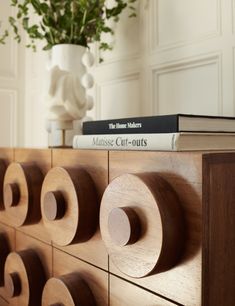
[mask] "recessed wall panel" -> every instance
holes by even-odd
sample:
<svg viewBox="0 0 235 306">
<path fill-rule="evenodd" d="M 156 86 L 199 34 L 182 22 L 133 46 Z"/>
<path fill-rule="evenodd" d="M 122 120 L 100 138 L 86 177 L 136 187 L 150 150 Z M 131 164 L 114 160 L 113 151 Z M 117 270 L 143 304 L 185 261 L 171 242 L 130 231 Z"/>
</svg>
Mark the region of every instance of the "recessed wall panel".
<svg viewBox="0 0 235 306">
<path fill-rule="evenodd" d="M 101 85 L 99 89 L 98 110 L 98 116 L 102 119 L 116 118 L 136 116 L 140 116 L 140 84 L 138 76 L 134 76 L 130 78 L 125 78 Z"/>
<path fill-rule="evenodd" d="M 153 101 L 155 113 L 163 114 L 178 113 L 206 114 L 211 115 L 219 115 L 222 111 L 221 100 L 220 63 L 219 58 L 206 61 L 183 63 L 160 70 L 155 70 L 154 73 L 153 89 L 154 89 Z"/>
<path fill-rule="evenodd" d="M 16 118 L 16 98 L 17 96 L 15 91 L 5 90 L 0 90 L 0 136 L 1 134 L 0 141 L 0 146 L 2 147 L 7 146 L 11 146 L 15 145 L 16 131 L 16 125 L 17 127 Z"/>
<path fill-rule="evenodd" d="M 159 47 L 163 46 L 173 47 L 178 44 L 190 42 L 216 35 L 220 32 L 220 23 L 221 17 L 220 4 L 220 0 L 178 0 L 177 4 L 172 0 L 152 0 L 151 4 L 152 6 L 152 29 L 153 33 L 152 37 L 153 47 Z"/>
<path fill-rule="evenodd" d="M 17 44 L 13 39 L 14 35 L 10 30 L 9 32 L 10 36 L 7 39 L 8 44 L 7 42 L 5 45 L 0 44 L 0 78 L 9 79 L 15 78 L 17 73 Z M 8 20 L 8 16 L 12 15 L 13 14 L 13 10 L 10 5 L 10 1 L 8 0 L 1 0 L 0 9 L 0 36 L 4 34 L 5 29 L 9 29 Z"/>
</svg>

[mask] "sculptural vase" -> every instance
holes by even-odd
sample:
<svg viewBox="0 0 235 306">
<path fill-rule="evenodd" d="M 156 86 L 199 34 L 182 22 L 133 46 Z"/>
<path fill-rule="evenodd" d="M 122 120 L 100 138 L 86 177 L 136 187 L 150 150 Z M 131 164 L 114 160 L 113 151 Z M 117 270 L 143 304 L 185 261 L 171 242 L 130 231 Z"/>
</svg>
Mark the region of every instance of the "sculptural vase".
<svg viewBox="0 0 235 306">
<path fill-rule="evenodd" d="M 78 45 L 62 44 L 60 45 L 56 45 L 52 48 L 49 66 L 49 82 L 47 100 L 48 109 L 47 122 L 47 129 L 49 133 L 49 146 L 58 147 L 71 146 L 73 137 L 76 134 L 81 134 L 81 122 L 86 116 L 87 111 L 93 107 L 93 101 L 87 94 L 87 90 L 93 86 L 93 77 L 87 72 L 87 68 L 92 65 L 92 56 L 87 52 L 87 48 Z"/>
</svg>

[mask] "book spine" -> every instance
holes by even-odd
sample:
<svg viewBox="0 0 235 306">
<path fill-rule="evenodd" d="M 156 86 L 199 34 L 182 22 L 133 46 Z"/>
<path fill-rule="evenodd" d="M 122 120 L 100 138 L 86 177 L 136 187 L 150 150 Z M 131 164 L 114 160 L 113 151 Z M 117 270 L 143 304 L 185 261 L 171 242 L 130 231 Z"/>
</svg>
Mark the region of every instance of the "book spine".
<svg viewBox="0 0 235 306">
<path fill-rule="evenodd" d="M 85 122 L 83 124 L 83 135 L 106 134 L 131 134 L 154 133 L 174 133 L 179 132 L 178 127 L 178 115 L 166 115 L 162 116 L 130 118 L 121 119 L 105 120 Z"/>
<path fill-rule="evenodd" d="M 167 133 L 165 134 L 129 134 L 97 135 L 78 135 L 74 137 L 73 142 L 73 148 L 78 149 L 94 149 L 117 150 L 147 150 L 178 151 L 178 143 L 179 133 Z"/>
</svg>

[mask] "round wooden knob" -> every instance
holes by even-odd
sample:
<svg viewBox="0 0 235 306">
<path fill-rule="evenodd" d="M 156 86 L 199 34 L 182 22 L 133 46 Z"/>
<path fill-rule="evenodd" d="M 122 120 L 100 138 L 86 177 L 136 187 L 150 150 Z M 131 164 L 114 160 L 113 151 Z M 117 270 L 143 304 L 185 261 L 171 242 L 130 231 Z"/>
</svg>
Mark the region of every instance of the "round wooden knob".
<svg viewBox="0 0 235 306">
<path fill-rule="evenodd" d="M 4 277 L 5 289 L 8 294 L 9 298 L 13 298 L 17 305 L 41 306 L 41 297 L 43 289 L 45 282 L 45 276 L 43 268 L 41 262 L 39 258 L 34 250 L 29 249 L 23 251 L 17 252 L 13 252 L 9 254 L 6 260 L 5 265 Z"/>
<path fill-rule="evenodd" d="M 99 218 L 98 213 L 99 206 L 95 187 L 91 178 L 87 172 L 82 169 L 67 169 L 59 167 L 55 167 L 48 172 L 43 182 L 41 196 L 41 211 L 44 224 L 53 242 L 61 246 L 69 245 L 73 243 L 84 242 L 91 238 L 96 230 Z"/>
<path fill-rule="evenodd" d="M 102 238 L 105 244 L 112 261 L 120 271 L 129 276 L 138 278 L 147 276 L 151 274 L 158 273 L 171 269 L 178 261 L 183 249 L 184 239 L 184 222 L 183 213 L 177 195 L 167 181 L 160 176 L 154 173 L 143 173 L 141 174 L 125 174 L 116 178 L 109 184 L 104 193 L 101 204 L 100 213 L 100 225 Z"/>
<path fill-rule="evenodd" d="M 70 274 L 64 275 L 57 278 L 54 277 L 48 280 L 44 288 L 42 298 L 42 306 L 64 306 L 62 305 L 71 306 L 95 306 L 96 304 L 95 300 L 89 287 L 83 279 L 76 273 L 72 273 Z"/>
<path fill-rule="evenodd" d="M 43 176 L 40 170 L 37 166 L 33 164 L 29 164 L 11 163 L 8 167 L 5 174 L 4 181 L 4 201 L 5 211 L 7 219 L 9 225 L 17 227 L 24 225 L 33 224 L 39 222 L 41 218 L 40 207 L 40 195 Z"/>
<path fill-rule="evenodd" d="M 10 248 L 7 236 L 5 233 L 0 233 L 0 287 L 4 286 L 4 268 L 5 262 L 7 257 L 10 252 Z"/>
<path fill-rule="evenodd" d="M 20 197 L 20 192 L 19 188 L 17 184 L 13 183 L 14 184 L 6 184 L 4 187 L 4 201 L 5 205 L 9 207 L 14 206 L 15 206 L 19 203 Z"/>
<path fill-rule="evenodd" d="M 110 213 L 108 217 L 108 227 L 109 233 L 112 239 L 116 245 L 120 246 L 124 246 L 126 245 L 135 243 L 138 239 L 140 235 L 141 227 L 139 218 L 137 214 L 132 208 L 126 207 L 119 207 L 117 208 L 113 208 Z"/>
<path fill-rule="evenodd" d="M 4 210 L 5 209 L 4 205 L 3 196 L 3 186 L 4 178 L 7 166 L 6 165 L 4 161 L 2 160 L 0 160 L 0 210 Z"/>
<path fill-rule="evenodd" d="M 53 191 L 55 192 L 50 191 L 52 192 L 47 192 L 44 197 L 43 202 L 44 207 L 43 208 L 46 218 L 50 221 L 58 220 L 62 218 L 64 218 L 63 217 L 65 213 L 65 200 L 62 193 L 58 191 Z"/>
<path fill-rule="evenodd" d="M 11 298 L 15 297 L 20 295 L 21 291 L 21 281 L 19 276 L 18 273 L 14 272 L 16 273 L 11 273 L 6 275 L 5 282 L 5 287 L 8 297 Z"/>
</svg>

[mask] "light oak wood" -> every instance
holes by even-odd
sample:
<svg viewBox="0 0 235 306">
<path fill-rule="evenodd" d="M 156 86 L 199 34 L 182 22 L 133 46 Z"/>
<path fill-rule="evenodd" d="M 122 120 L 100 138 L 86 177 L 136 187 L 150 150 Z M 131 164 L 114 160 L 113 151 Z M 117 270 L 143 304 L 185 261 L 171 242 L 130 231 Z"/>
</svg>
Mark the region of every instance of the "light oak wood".
<svg viewBox="0 0 235 306">
<path fill-rule="evenodd" d="M 18 303 L 18 305 L 27 306 L 41 306 L 41 298 L 43 287 L 45 283 L 45 277 L 42 265 L 39 258 L 34 250 L 28 249 L 26 250 L 17 252 L 13 252 L 8 255 L 5 265 L 4 279 L 6 292 L 7 292 L 10 299 L 15 301 L 12 303 Z"/>
<path fill-rule="evenodd" d="M 44 287 L 42 299 L 42 306 L 54 305 L 78 306 L 76 305 L 87 306 L 95 306 L 96 304 L 92 293 L 89 287 L 78 273 L 72 273 L 64 275 L 58 277 L 49 279 Z M 58 297 L 58 292 L 60 293 Z"/>
<path fill-rule="evenodd" d="M 171 185 L 177 195 L 184 212 L 186 231 L 185 244 L 183 253 L 177 265 L 168 271 L 139 279 L 129 277 L 123 273 L 110 261 L 110 271 L 115 274 L 134 282 L 163 296 L 166 296 L 172 300 L 187 306 L 199 306 L 201 303 L 201 265 L 202 209 L 202 152 L 126 152 L 116 151 L 110 153 L 110 161 L 109 166 L 110 172 L 110 182 L 116 177 L 126 173 L 142 173 L 140 172 L 150 173 L 154 172 L 158 174 Z"/>
<path fill-rule="evenodd" d="M 96 190 L 93 182 L 89 174 L 84 169 L 53 167 L 47 174 L 43 182 L 41 194 L 41 208 L 43 221 L 53 242 L 61 246 L 68 245 L 74 243 L 84 242 L 90 239 L 96 231 L 98 224 L 98 207 Z M 51 203 L 47 202 L 51 200 L 51 195 L 55 200 L 51 202 L 53 206 L 57 208 L 61 202 L 64 201 L 62 209 L 65 212 L 63 217 L 51 220 L 52 215 L 48 208 Z M 61 199 L 60 203 L 58 201 L 55 196 L 59 192 Z"/>
<path fill-rule="evenodd" d="M 40 209 L 40 202 L 39 198 L 40 196 L 41 186 L 43 178 L 42 174 L 39 168 L 33 164 L 29 163 L 11 163 L 8 167 L 5 174 L 4 179 L 4 204 L 7 217 L 9 225 L 17 227 L 28 224 L 33 224 L 39 222 L 41 218 Z"/>
<path fill-rule="evenodd" d="M 95 185 L 97 191 L 98 197 L 97 205 L 99 209 L 102 196 L 108 182 L 108 151 L 81 150 L 69 150 L 71 149 L 64 150 L 58 149 L 52 151 L 52 157 L 53 167 L 58 166 L 67 168 L 83 168 L 91 177 Z M 100 233 L 99 227 L 97 227 L 95 234 L 87 241 L 82 243 L 71 245 L 65 247 L 55 246 L 76 257 L 84 260 L 102 268 L 108 270 L 108 256 L 103 242 L 101 238 Z"/>
<path fill-rule="evenodd" d="M 39 168 L 42 173 L 44 177 L 51 167 L 51 150 L 49 149 L 35 149 L 21 148 L 17 148 L 14 152 L 14 158 L 16 162 L 23 163 L 32 163 Z M 42 220 L 40 220 L 37 224 L 29 225 L 23 225 L 25 226 L 19 228 L 19 230 L 38 239 L 47 243 L 51 243 L 50 237 L 47 232 L 43 224 Z M 40 196 L 38 199 L 39 199 L 40 202 Z"/>
<path fill-rule="evenodd" d="M 140 306 L 171 306 L 176 305 L 175 303 L 168 301 L 149 292 L 130 283 L 111 275 L 110 278 L 110 306 L 133 306 L 131 305 Z"/>
<path fill-rule="evenodd" d="M 184 224 L 183 213 L 177 197 L 174 191 L 167 182 L 155 173 L 142 173 L 138 174 L 125 174 L 116 178 L 108 185 L 102 199 L 100 214 L 100 224 L 102 237 L 105 243 L 109 253 L 111 261 L 124 273 L 132 277 L 143 277 L 151 274 L 158 273 L 171 269 L 177 263 L 182 252 L 184 239 Z M 135 243 L 131 244 L 126 243 L 126 239 L 133 226 L 137 226 L 136 231 L 140 233 L 140 237 Z M 140 222 L 135 222 L 131 225 L 126 223 L 127 215 L 123 213 L 126 208 L 134 212 L 138 217 Z M 121 228 L 120 235 L 115 233 Z M 120 218 L 120 210 L 122 212 L 121 219 L 119 223 Z M 118 219 L 116 224 L 114 218 Z"/>
<path fill-rule="evenodd" d="M 54 248 L 53 251 L 53 275 L 57 278 L 66 275 L 73 274 L 74 273 L 80 276 L 90 289 L 94 298 L 95 302 L 97 306 L 108 306 L 108 273 L 104 271 L 82 261 L 61 251 Z M 59 304 L 63 297 L 59 291 L 57 296 Z"/>
</svg>

